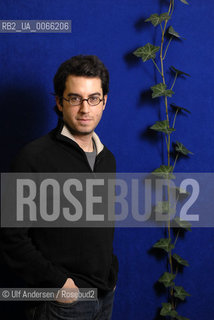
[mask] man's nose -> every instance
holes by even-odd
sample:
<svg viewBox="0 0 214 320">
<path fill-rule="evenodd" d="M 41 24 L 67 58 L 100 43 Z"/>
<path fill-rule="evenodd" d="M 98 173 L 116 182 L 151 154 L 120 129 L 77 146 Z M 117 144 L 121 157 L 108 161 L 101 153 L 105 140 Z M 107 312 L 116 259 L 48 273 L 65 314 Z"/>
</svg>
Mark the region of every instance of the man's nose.
<svg viewBox="0 0 214 320">
<path fill-rule="evenodd" d="M 80 111 L 86 113 L 90 112 L 89 111 L 90 106 L 89 105 L 87 101 L 87 100 L 84 99 L 81 104 L 80 107 Z"/>
</svg>

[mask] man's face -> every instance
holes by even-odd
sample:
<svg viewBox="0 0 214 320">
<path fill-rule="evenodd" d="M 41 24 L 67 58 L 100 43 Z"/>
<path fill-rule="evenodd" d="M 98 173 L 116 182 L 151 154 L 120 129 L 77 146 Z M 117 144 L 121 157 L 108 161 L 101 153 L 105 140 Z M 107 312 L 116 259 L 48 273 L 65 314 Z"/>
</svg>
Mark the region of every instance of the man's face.
<svg viewBox="0 0 214 320">
<path fill-rule="evenodd" d="M 72 130 L 74 135 L 90 135 L 94 130 L 98 124 L 102 116 L 103 111 L 106 105 L 107 95 L 103 97 L 103 91 L 101 85 L 101 78 L 91 78 L 71 75 L 67 77 L 65 89 L 63 96 L 64 98 L 68 99 L 72 97 L 78 96 L 86 99 L 92 96 L 97 96 L 101 99 L 105 98 L 105 102 L 101 101 L 98 105 L 94 106 L 90 106 L 87 101 L 83 101 L 81 105 L 76 106 L 72 106 L 69 102 L 63 99 L 62 101 L 62 105 L 60 105 L 58 96 L 56 99 L 57 106 L 59 110 L 63 113 L 63 119 L 68 125 Z"/>
</svg>

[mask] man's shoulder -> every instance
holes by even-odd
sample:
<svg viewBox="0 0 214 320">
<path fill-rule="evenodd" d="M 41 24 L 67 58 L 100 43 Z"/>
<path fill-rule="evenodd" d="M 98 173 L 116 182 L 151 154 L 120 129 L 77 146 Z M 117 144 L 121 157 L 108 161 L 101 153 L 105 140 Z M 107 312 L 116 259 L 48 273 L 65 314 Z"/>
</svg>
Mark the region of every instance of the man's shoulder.
<svg viewBox="0 0 214 320">
<path fill-rule="evenodd" d="M 21 150 L 19 151 L 18 156 L 23 155 L 27 156 L 25 155 L 31 156 L 35 155 L 45 150 L 55 144 L 52 138 L 52 132 L 49 132 L 49 133 L 38 138 L 28 143 L 24 146 L 23 146 Z"/>
<path fill-rule="evenodd" d="M 105 160 L 100 162 L 102 163 L 103 161 L 103 166 L 102 168 L 104 172 L 115 172 L 116 170 L 116 160 L 114 154 L 104 145 L 103 145 L 104 147 L 100 155 L 100 156 Z M 99 154 L 98 155 L 99 157 Z"/>
<path fill-rule="evenodd" d="M 103 150 L 105 154 L 105 156 L 106 156 L 115 160 L 115 157 L 113 153 L 111 153 L 113 152 L 109 150 L 106 146 L 107 145 L 104 145 L 104 149 Z"/>
<path fill-rule="evenodd" d="M 20 149 L 20 150 L 15 157 L 12 163 L 12 171 L 20 170 L 22 171 L 26 171 L 30 170 L 33 163 L 38 163 L 38 161 L 41 161 L 41 157 L 44 157 L 48 153 L 50 149 L 54 147 L 55 143 L 53 137 L 53 131 L 55 130 L 53 130 L 47 134 L 40 137 L 28 143 Z"/>
</svg>

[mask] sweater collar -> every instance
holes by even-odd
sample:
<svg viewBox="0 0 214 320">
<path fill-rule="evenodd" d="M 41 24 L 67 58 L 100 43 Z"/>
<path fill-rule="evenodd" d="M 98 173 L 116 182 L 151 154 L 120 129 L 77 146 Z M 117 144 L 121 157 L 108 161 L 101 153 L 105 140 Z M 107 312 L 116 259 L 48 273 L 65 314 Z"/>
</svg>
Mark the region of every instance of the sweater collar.
<svg viewBox="0 0 214 320">
<path fill-rule="evenodd" d="M 95 132 L 93 132 L 92 137 L 96 146 L 97 154 L 97 155 L 103 150 L 104 146 L 101 142 L 98 136 Z M 77 143 L 74 137 L 69 130 L 65 124 L 64 123 L 60 132 L 60 134 L 70 139 L 76 143 Z"/>
</svg>

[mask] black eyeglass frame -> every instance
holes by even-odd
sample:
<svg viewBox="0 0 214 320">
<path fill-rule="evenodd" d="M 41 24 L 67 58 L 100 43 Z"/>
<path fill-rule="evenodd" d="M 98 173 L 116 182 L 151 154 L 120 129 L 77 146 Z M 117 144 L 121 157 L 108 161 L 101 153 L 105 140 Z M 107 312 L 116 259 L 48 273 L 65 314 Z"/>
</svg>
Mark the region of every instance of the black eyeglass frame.
<svg viewBox="0 0 214 320">
<path fill-rule="evenodd" d="M 68 103 L 72 106 L 79 106 L 84 102 L 82 101 L 87 101 L 88 105 L 94 107 L 92 106 L 96 106 L 99 105 L 101 101 L 105 101 L 104 97 L 103 99 L 101 99 L 98 97 L 97 97 L 99 100 L 99 102 L 95 104 L 91 104 L 89 103 L 89 99 L 93 98 L 92 97 L 86 98 L 83 99 L 83 98 L 79 96 L 78 98 L 82 99 L 81 100 L 78 104 L 71 104 L 70 100 L 72 99 L 70 98 L 71 99 L 66 99 L 66 98 L 62 96 L 61 98 L 60 96 L 60 99 L 64 99 L 65 101 L 70 102 Z"/>
</svg>

